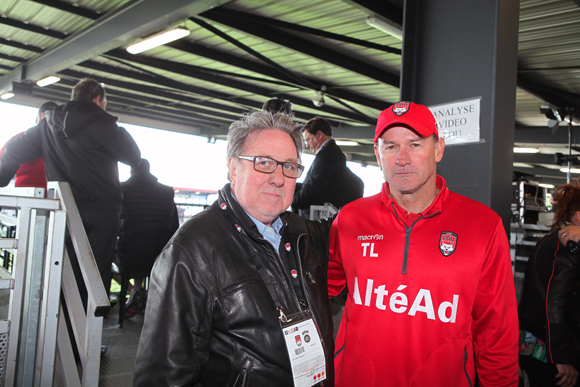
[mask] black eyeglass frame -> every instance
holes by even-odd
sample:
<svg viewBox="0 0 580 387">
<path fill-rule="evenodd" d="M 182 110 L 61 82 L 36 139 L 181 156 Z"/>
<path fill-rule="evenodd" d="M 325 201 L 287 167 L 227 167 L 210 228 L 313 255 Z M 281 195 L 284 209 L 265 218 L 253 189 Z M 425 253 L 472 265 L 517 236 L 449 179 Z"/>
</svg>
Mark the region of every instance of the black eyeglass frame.
<svg viewBox="0 0 580 387">
<path fill-rule="evenodd" d="M 302 174 L 305 168 L 304 166 L 298 163 L 294 162 L 282 162 L 269 157 L 263 156 L 243 156 L 241 155 L 236 157 L 245 160 L 252 161 L 254 169 L 255 170 L 262 173 L 270 174 L 275 172 L 279 164 L 282 166 L 282 172 L 284 176 L 289 178 L 298 179 Z M 257 159 L 262 159 L 272 161 L 276 163 L 276 165 L 274 169 L 270 171 L 266 171 L 258 169 L 256 163 Z M 298 176 L 289 176 L 285 173 L 288 171 L 285 167 L 285 165 L 295 166 L 298 172 Z"/>
</svg>

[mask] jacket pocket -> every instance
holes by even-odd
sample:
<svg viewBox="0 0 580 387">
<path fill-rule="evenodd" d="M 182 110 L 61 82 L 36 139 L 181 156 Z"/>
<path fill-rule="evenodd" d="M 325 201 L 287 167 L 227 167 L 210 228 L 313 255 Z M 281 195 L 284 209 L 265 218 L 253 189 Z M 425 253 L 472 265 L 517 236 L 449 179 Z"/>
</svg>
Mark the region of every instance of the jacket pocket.
<svg viewBox="0 0 580 387">
<path fill-rule="evenodd" d="M 245 358 L 239 364 L 235 369 L 236 371 L 234 374 L 233 382 L 227 385 L 234 387 L 244 387 L 249 386 L 249 378 L 253 367 L 253 363 L 251 359 Z"/>
<path fill-rule="evenodd" d="M 363 386 L 368 387 L 375 386 L 375 368 L 359 341 L 358 334 L 354 325 L 347 320 L 346 323 L 346 329 L 342 330 L 337 338 L 336 347 L 334 358 L 335 364 L 335 380 L 337 385 L 342 386 Z"/>
<path fill-rule="evenodd" d="M 440 387 L 446 387 L 450 386 L 461 387 L 472 387 L 475 379 L 474 357 L 472 349 L 473 345 L 472 341 L 468 339 L 450 339 L 436 351 L 430 357 L 419 369 L 412 377 L 410 386 L 415 387 L 423 386 Z"/>
</svg>

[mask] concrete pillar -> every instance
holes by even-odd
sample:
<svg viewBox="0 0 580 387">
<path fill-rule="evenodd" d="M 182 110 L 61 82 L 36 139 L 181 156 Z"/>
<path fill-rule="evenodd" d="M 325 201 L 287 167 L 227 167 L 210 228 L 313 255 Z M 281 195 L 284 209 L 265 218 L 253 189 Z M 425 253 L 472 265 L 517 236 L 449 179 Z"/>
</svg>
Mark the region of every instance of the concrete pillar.
<svg viewBox="0 0 580 387">
<path fill-rule="evenodd" d="M 486 204 L 496 211 L 502 218 L 507 231 L 511 214 L 511 192 L 515 114 L 519 11 L 519 0 L 406 0 L 404 15 L 404 33 L 401 81 L 401 100 L 409 100 L 430 106 L 480 97 L 480 138 L 478 143 L 447 146 L 443 159 L 438 165 L 438 173 L 445 178 L 451 190 Z"/>
</svg>

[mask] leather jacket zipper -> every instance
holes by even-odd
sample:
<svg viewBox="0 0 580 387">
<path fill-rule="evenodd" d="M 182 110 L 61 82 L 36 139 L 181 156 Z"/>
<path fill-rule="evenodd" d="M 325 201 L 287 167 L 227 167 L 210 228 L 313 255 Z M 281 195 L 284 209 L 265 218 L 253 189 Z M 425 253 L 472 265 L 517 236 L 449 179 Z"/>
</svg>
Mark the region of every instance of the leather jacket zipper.
<svg viewBox="0 0 580 387">
<path fill-rule="evenodd" d="M 271 243 L 263 238 L 259 237 L 256 239 L 261 243 L 267 245 L 266 249 L 273 253 L 273 255 L 277 264 L 277 268 L 279 272 L 285 280 L 284 286 L 288 288 L 297 307 L 297 310 L 305 310 L 302 305 L 291 283 L 290 279 L 288 275 L 284 269 L 284 265 L 281 258 L 279 253 L 275 250 Z M 243 231 L 245 235 L 249 238 L 249 236 Z"/>
<path fill-rule="evenodd" d="M 317 316 L 318 311 L 310 307 L 315 305 L 311 295 L 307 288 L 306 284 L 304 282 L 305 279 L 303 275 L 299 276 L 302 289 L 305 296 L 308 300 L 308 304 L 307 306 L 314 321 L 319 330 L 319 334 L 322 345 L 326 352 L 326 347 L 325 340 L 320 330 L 320 326 L 319 321 L 321 321 Z M 304 273 L 300 254 L 299 245 L 301 238 L 307 234 L 302 234 L 297 237 L 296 243 L 296 252 L 298 259 L 298 268 L 300 269 L 300 273 Z M 308 272 L 309 277 L 314 285 L 315 281 L 313 278 L 312 273 Z"/>
</svg>

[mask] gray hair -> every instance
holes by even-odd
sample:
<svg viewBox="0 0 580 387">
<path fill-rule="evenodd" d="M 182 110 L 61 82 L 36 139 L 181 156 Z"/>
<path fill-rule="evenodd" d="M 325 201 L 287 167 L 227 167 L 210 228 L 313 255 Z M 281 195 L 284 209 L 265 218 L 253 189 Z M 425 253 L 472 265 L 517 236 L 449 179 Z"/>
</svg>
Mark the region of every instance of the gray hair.
<svg viewBox="0 0 580 387">
<path fill-rule="evenodd" d="M 300 162 L 303 145 L 301 134 L 299 127 L 293 120 L 291 115 L 280 112 L 275 113 L 260 111 L 255 111 L 244 116 L 230 125 L 227 137 L 227 159 L 234 158 L 241 155 L 246 141 L 253 132 L 268 129 L 278 129 L 288 134 L 294 142 L 297 152 L 298 162 Z"/>
</svg>

